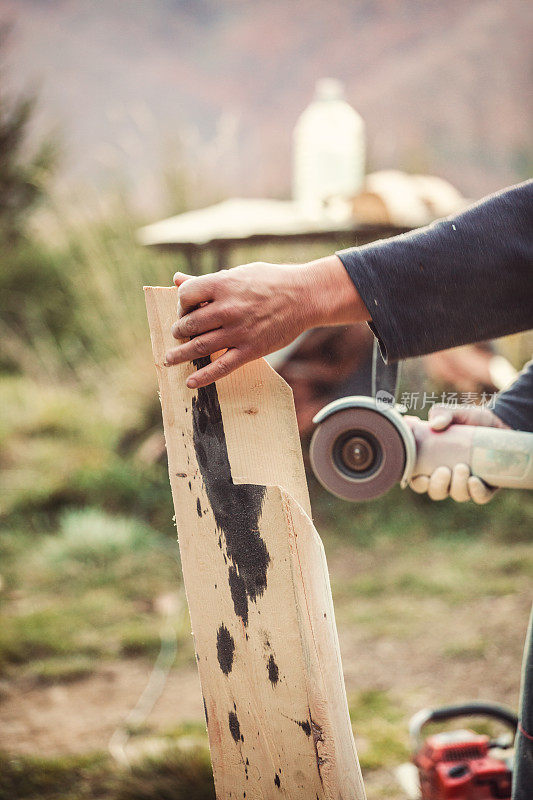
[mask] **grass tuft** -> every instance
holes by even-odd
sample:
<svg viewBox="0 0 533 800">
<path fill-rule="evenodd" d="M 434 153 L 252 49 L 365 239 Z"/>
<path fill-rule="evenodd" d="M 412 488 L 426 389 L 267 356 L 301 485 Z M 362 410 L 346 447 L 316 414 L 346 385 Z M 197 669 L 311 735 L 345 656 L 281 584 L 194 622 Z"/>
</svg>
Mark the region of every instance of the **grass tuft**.
<svg viewBox="0 0 533 800">
<path fill-rule="evenodd" d="M 113 516 L 99 510 L 90 508 L 78 510 L 70 510 L 63 513 L 60 520 L 60 529 L 57 535 L 48 539 L 40 554 L 50 563 L 56 566 L 70 560 L 83 562 L 89 566 L 106 566 L 115 561 L 119 555 L 147 550 L 151 544 L 151 531 L 137 519 Z"/>
<path fill-rule="evenodd" d="M 189 748 L 182 752 L 178 747 L 164 750 L 162 754 L 144 759 L 134 764 L 129 771 L 118 767 L 107 755 L 98 753 L 85 756 L 67 756 L 50 759 L 22 756 L 14 756 L 0 752 L 0 800 L 185 800 L 215 800 L 214 786 L 209 758 L 205 748 Z"/>
<path fill-rule="evenodd" d="M 362 692 L 351 698 L 349 704 L 350 716 L 358 749 L 359 759 L 363 770 L 372 771 L 383 767 L 401 763 L 409 757 L 409 745 L 403 709 L 396 700 L 383 690 L 371 689 Z"/>
<path fill-rule="evenodd" d="M 211 767 L 208 754 L 205 749 L 197 748 L 182 753 L 179 749 L 170 750 L 163 759 L 153 757 L 133 766 L 131 773 L 122 776 L 117 785 L 116 800 L 215 800 L 215 793 Z"/>
<path fill-rule="evenodd" d="M 96 668 L 96 662 L 94 658 L 78 655 L 69 655 L 66 657 L 59 657 L 42 660 L 33 661 L 24 675 L 33 682 L 42 686 L 56 685 L 76 682 L 84 679 L 93 674 Z"/>
<path fill-rule="evenodd" d="M 108 758 L 100 753 L 83 756 L 65 756 L 51 759 L 23 756 L 15 756 L 0 752 L 0 800 L 55 800 L 88 800 L 94 798 L 104 798 L 108 781 L 107 766 L 109 762 Z"/>
</svg>

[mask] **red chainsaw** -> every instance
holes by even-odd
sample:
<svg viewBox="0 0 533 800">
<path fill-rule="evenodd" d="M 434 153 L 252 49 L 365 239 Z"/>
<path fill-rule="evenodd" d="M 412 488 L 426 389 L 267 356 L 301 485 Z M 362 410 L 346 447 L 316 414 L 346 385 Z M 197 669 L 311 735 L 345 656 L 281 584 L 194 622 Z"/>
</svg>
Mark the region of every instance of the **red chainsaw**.
<svg viewBox="0 0 533 800">
<path fill-rule="evenodd" d="M 433 709 L 424 709 L 413 716 L 410 722 L 410 733 L 413 749 L 412 763 L 399 766 L 396 775 L 403 789 L 411 800 L 507 800 L 511 797 L 513 744 L 518 722 L 516 714 L 511 710 L 499 704 L 474 702 L 466 704 L 454 705 Z M 423 740 L 422 729 L 429 724 L 443 723 L 455 718 L 483 717 L 502 723 L 509 731 L 495 738 L 466 729 L 448 730 L 432 734 Z"/>
</svg>

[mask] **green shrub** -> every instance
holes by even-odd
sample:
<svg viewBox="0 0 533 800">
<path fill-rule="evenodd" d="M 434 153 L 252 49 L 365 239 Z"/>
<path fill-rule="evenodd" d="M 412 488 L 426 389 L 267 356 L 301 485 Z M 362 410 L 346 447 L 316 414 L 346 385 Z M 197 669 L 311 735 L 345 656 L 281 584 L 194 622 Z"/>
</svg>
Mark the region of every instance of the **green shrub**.
<svg viewBox="0 0 533 800">
<path fill-rule="evenodd" d="M 68 560 L 80 561 L 90 566 L 101 566 L 108 565 L 125 553 L 147 550 L 152 544 L 153 532 L 136 519 L 109 515 L 97 509 L 85 509 L 64 511 L 60 519 L 60 529 L 57 535 L 49 538 L 41 552 L 43 557 L 49 561 L 56 564 Z"/>
</svg>

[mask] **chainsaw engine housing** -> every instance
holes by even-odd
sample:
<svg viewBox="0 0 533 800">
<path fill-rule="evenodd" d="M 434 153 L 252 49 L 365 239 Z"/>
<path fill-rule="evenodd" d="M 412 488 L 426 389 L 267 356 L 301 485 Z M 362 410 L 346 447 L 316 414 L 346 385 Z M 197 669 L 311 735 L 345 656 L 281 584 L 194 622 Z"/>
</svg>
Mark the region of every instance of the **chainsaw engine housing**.
<svg viewBox="0 0 533 800">
<path fill-rule="evenodd" d="M 422 800 L 508 800 L 511 796 L 512 775 L 505 761 L 491 756 L 488 736 L 476 734 L 469 730 L 458 730 L 439 733 L 427 738 L 419 752 L 414 755 L 413 760 L 419 771 L 420 787 Z"/>
</svg>

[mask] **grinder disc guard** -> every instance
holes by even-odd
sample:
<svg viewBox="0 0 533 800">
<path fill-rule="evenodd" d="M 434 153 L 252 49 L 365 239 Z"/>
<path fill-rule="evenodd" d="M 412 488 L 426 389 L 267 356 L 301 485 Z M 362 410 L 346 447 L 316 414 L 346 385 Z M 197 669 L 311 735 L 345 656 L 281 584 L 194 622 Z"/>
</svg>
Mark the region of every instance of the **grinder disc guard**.
<svg viewBox="0 0 533 800">
<path fill-rule="evenodd" d="M 310 458 L 313 470 L 320 483 L 332 494 L 349 501 L 360 501 L 373 499 L 385 493 L 395 484 L 401 481 L 406 469 L 406 460 L 409 449 L 408 435 L 412 432 L 405 433 L 405 424 L 397 412 L 379 410 L 372 399 L 354 397 L 339 401 L 325 408 L 314 420 L 319 423 L 313 435 L 310 447 Z"/>
</svg>

